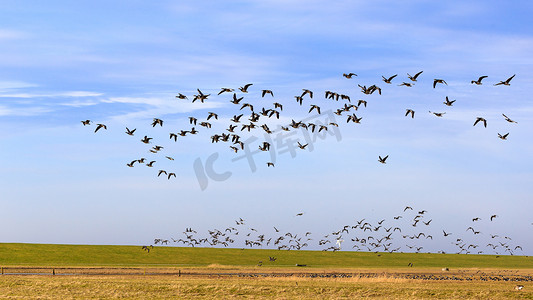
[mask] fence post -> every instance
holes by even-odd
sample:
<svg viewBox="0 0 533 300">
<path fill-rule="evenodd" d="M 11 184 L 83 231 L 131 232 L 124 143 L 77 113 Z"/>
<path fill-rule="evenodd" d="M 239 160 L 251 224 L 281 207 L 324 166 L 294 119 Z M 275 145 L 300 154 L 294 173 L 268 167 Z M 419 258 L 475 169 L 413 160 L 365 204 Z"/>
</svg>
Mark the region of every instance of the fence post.
<svg viewBox="0 0 533 300">
<path fill-rule="evenodd" d="M 181 277 L 181 270 L 178 270 L 178 277 Z"/>
<path fill-rule="evenodd" d="M 55 275 L 55 269 L 53 269 L 52 275 Z"/>
</svg>

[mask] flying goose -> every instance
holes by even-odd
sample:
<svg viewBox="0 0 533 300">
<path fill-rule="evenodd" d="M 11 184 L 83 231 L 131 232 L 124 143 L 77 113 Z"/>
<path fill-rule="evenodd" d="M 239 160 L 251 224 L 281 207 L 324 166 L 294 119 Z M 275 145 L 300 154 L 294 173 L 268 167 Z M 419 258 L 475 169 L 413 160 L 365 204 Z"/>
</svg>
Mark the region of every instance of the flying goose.
<svg viewBox="0 0 533 300">
<path fill-rule="evenodd" d="M 438 117 L 441 117 L 445 114 L 447 113 L 443 112 L 441 113 L 437 112 L 433 112 L 429 111 L 429 113 L 431 113 Z"/>
<path fill-rule="evenodd" d="M 406 109 L 406 111 L 405 116 L 409 116 L 407 115 L 411 114 L 411 118 L 414 118 L 415 111 L 411 109 Z"/>
<path fill-rule="evenodd" d="M 471 84 L 482 85 L 482 82 L 481 82 L 483 79 L 489 77 L 487 76 L 480 76 L 477 81 L 472 80 L 471 83 Z"/>
<path fill-rule="evenodd" d="M 135 131 L 137 130 L 135 129 L 131 130 L 127 127 L 126 126 L 126 131 L 125 133 L 131 136 L 133 136 Z"/>
<path fill-rule="evenodd" d="M 149 144 L 151 139 L 152 139 L 154 138 L 149 138 L 146 136 L 145 135 L 143 139 L 140 140 L 144 143 L 147 144 Z"/>
<path fill-rule="evenodd" d="M 301 149 L 305 149 L 308 144 L 304 144 L 303 146 L 300 142 L 297 142 L 299 148 Z"/>
<path fill-rule="evenodd" d="M 481 117 L 477 117 L 477 118 L 473 125 L 474 126 L 479 122 L 483 122 L 483 124 L 485 128 L 487 127 L 487 123 L 486 119 L 485 119 Z"/>
<path fill-rule="evenodd" d="M 168 175 L 167 179 L 170 180 L 170 177 L 173 176 L 176 178 L 176 174 L 172 172 L 170 173 L 168 173 Z"/>
<path fill-rule="evenodd" d="M 153 163 L 157 162 L 155 161 L 150 161 L 150 162 L 146 164 L 146 166 L 151 167 L 153 167 Z"/>
<path fill-rule="evenodd" d="M 221 91 L 217 94 L 219 95 L 225 92 L 233 92 L 234 90 L 235 89 L 227 88 L 221 88 Z"/>
<path fill-rule="evenodd" d="M 218 114 L 212 112 L 208 112 L 208 115 L 207 120 L 208 120 L 213 117 L 218 120 Z"/>
<path fill-rule="evenodd" d="M 518 123 L 516 121 L 512 120 L 504 114 L 502 112 L 502 116 L 506 119 L 505 120 L 511 123 Z"/>
<path fill-rule="evenodd" d="M 159 170 L 158 173 L 158 178 L 161 174 L 165 173 L 163 174 L 168 175 L 166 171 L 164 170 Z"/>
<path fill-rule="evenodd" d="M 414 84 L 403 82 L 397 86 L 403 86 L 410 87 L 414 86 L 412 85 Z"/>
<path fill-rule="evenodd" d="M 274 97 L 273 92 L 270 90 L 262 90 L 262 97 L 263 97 L 267 94 L 271 94 L 272 97 Z"/>
<path fill-rule="evenodd" d="M 82 120 L 81 122 L 84 126 L 89 125 L 90 125 L 91 121 L 89 120 Z"/>
<path fill-rule="evenodd" d="M 398 75 L 396 74 L 392 76 L 388 78 L 387 78 L 383 76 L 382 77 L 384 82 L 388 84 L 391 84 L 392 79 L 393 79 Z"/>
<path fill-rule="evenodd" d="M 162 128 L 163 124 L 163 120 L 156 118 L 154 118 L 152 124 L 150 124 L 154 127 L 159 124 Z"/>
<path fill-rule="evenodd" d="M 231 101 L 230 102 L 234 104 L 239 104 L 239 103 L 243 98 L 244 97 L 237 98 L 236 94 L 234 92 L 233 96 L 233 100 Z"/>
<path fill-rule="evenodd" d="M 435 88 L 437 83 L 439 83 L 447 85 L 446 81 L 442 79 L 434 79 L 433 86 L 433 88 Z"/>
<path fill-rule="evenodd" d="M 104 128 L 106 131 L 107 129 L 106 125 L 102 124 L 97 124 L 97 126 L 94 132 L 96 133 L 99 129 Z"/>
<path fill-rule="evenodd" d="M 503 135 L 502 136 L 499 132 L 498 135 L 498 137 L 503 140 L 506 140 L 508 135 L 510 134 L 508 133 L 507 133 Z"/>
<path fill-rule="evenodd" d="M 274 164 L 275 163 L 269 162 L 267 162 L 267 167 L 275 167 Z"/>
<path fill-rule="evenodd" d="M 494 86 L 501 85 L 511 86 L 510 85 L 510 81 L 514 78 L 516 74 L 514 74 L 514 75 L 508 78 L 507 80 L 498 82 L 499 83 L 494 84 Z"/>
<path fill-rule="evenodd" d="M 175 95 L 176 98 L 183 99 L 188 99 L 187 96 L 184 95 L 180 93 L 176 96 Z"/>
<path fill-rule="evenodd" d="M 415 82 L 420 74 L 424 72 L 422 71 L 421 71 L 417 73 L 413 76 L 411 76 L 408 72 L 407 74 L 408 78 L 413 81 Z"/>
<path fill-rule="evenodd" d="M 193 117 L 189 117 L 189 123 L 192 124 L 196 125 L 197 123 L 197 118 Z"/>
<path fill-rule="evenodd" d="M 378 161 L 383 164 L 386 164 L 386 161 L 388 157 L 388 155 L 382 158 L 381 156 L 377 156 L 379 157 Z"/>
<path fill-rule="evenodd" d="M 344 73 L 343 76 L 348 79 L 350 79 L 354 76 L 357 76 L 357 74 L 353 73 Z"/>
<path fill-rule="evenodd" d="M 315 105 L 310 105 L 311 107 L 309 111 L 310 114 L 312 110 L 314 109 L 318 110 L 317 111 L 319 115 L 321 113 L 320 108 L 319 106 Z"/>
<path fill-rule="evenodd" d="M 251 84 L 247 84 L 242 87 L 239 87 L 239 90 L 244 93 L 248 93 L 248 90 L 247 89 L 252 85 L 254 84 L 249 83 Z"/>
<path fill-rule="evenodd" d="M 452 100 L 450 101 L 447 95 L 445 101 L 446 102 L 442 102 L 447 106 L 452 106 L 453 104 L 456 100 Z"/>
<path fill-rule="evenodd" d="M 313 92 L 310 90 L 306 89 L 302 89 L 303 91 L 303 93 L 301 95 L 302 99 L 306 94 L 309 94 L 310 98 L 313 98 Z"/>
</svg>

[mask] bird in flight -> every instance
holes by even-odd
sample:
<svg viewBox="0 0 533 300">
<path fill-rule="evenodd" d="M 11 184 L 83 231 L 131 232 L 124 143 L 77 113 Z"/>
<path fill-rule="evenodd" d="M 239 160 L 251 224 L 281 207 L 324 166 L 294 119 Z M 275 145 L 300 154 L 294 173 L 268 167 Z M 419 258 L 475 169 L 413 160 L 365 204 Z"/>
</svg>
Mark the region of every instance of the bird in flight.
<svg viewBox="0 0 533 300">
<path fill-rule="evenodd" d="M 474 127 L 477 123 L 482 122 L 483 122 L 483 124 L 485 128 L 487 127 L 487 123 L 486 119 L 485 119 L 481 117 L 477 117 L 477 118 L 473 125 Z"/>
<path fill-rule="evenodd" d="M 412 81 L 414 82 L 417 81 L 418 76 L 422 73 L 424 72 L 422 71 L 421 71 L 417 73 L 413 76 L 411 76 L 408 72 L 407 74 L 408 78 Z"/>
<path fill-rule="evenodd" d="M 431 113 L 438 117 L 442 117 L 445 113 L 446 114 L 445 112 L 439 113 L 441 112 L 433 112 L 429 111 L 429 113 Z"/>
<path fill-rule="evenodd" d="M 379 157 L 378 161 L 383 164 L 386 164 L 386 161 L 388 157 L 388 155 L 382 158 L 381 156 L 377 156 Z"/>
<path fill-rule="evenodd" d="M 81 122 L 84 126 L 89 125 L 90 125 L 91 121 L 89 120 L 82 120 Z"/>
<path fill-rule="evenodd" d="M 434 79 L 433 86 L 433 88 L 435 88 L 437 83 L 439 83 L 447 85 L 446 81 L 442 79 Z"/>
<path fill-rule="evenodd" d="M 248 93 L 248 90 L 247 89 L 252 85 L 254 84 L 249 83 L 251 84 L 247 84 L 242 87 L 239 87 L 239 90 L 244 93 Z"/>
<path fill-rule="evenodd" d="M 344 73 L 343 76 L 348 79 L 350 79 L 354 76 L 357 76 L 357 74 L 353 73 Z"/>
<path fill-rule="evenodd" d="M 502 116 L 506 119 L 505 120 L 511 123 L 518 123 L 516 121 L 512 120 L 504 114 L 502 112 Z"/>
<path fill-rule="evenodd" d="M 483 79 L 489 77 L 487 76 L 480 76 L 478 80 L 476 81 L 472 80 L 471 83 L 471 84 L 482 85 L 482 81 Z"/>
<path fill-rule="evenodd" d="M 382 77 L 384 82 L 388 84 L 391 84 L 392 79 L 393 79 L 398 75 L 396 74 L 392 76 L 388 78 L 387 78 L 383 76 Z"/>
<path fill-rule="evenodd" d="M 263 97 L 267 94 L 271 94 L 272 98 L 274 96 L 272 91 L 270 90 L 262 90 L 262 97 Z"/>
<path fill-rule="evenodd" d="M 406 111 L 405 116 L 409 116 L 407 115 L 411 114 L 411 118 L 414 118 L 415 111 L 411 109 L 406 109 Z"/>
<path fill-rule="evenodd" d="M 501 81 L 495 84 L 494 85 L 494 86 L 503 85 L 510 86 L 510 81 L 514 78 L 516 74 L 514 74 L 514 75 L 510 77 L 504 81 Z"/>
<path fill-rule="evenodd" d="M 452 106 L 453 104 L 456 100 L 449 100 L 448 96 L 446 96 L 445 102 L 442 102 L 447 106 Z"/>
<path fill-rule="evenodd" d="M 137 130 L 135 129 L 131 130 L 127 127 L 126 126 L 126 131 L 125 133 L 131 136 L 133 136 L 135 131 Z"/>
<path fill-rule="evenodd" d="M 490 217 L 490 221 L 493 221 L 494 218 L 499 217 L 497 215 L 493 215 Z"/>
<path fill-rule="evenodd" d="M 499 132 L 498 135 L 498 137 L 503 140 L 506 140 L 508 135 L 510 134 L 508 133 L 507 133 L 503 135 L 502 136 Z"/>
<path fill-rule="evenodd" d="M 99 129 L 104 128 L 106 130 L 107 130 L 107 126 L 103 124 L 97 124 L 97 126 L 94 132 L 96 133 Z"/>
<path fill-rule="evenodd" d="M 301 216 L 305 213 L 302 212 L 297 214 L 295 215 L 297 216 Z"/>
</svg>

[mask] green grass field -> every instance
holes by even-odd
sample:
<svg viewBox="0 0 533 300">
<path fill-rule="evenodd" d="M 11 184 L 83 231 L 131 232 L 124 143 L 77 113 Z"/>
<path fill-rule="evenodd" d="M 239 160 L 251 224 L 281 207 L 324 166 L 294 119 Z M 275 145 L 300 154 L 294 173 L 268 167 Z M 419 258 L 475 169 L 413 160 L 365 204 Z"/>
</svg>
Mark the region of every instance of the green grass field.
<svg viewBox="0 0 533 300">
<path fill-rule="evenodd" d="M 205 299 L 245 298 L 262 299 L 345 299 L 364 298 L 397 299 L 499 299 L 515 298 L 533 299 L 533 284 L 529 282 L 469 280 L 425 280 L 394 276 L 402 272 L 441 275 L 451 274 L 472 278 L 472 274 L 482 273 L 485 277 L 497 274 L 508 274 L 511 279 L 515 274 L 532 275 L 533 258 L 522 256 L 504 256 L 437 254 L 340 252 L 239 249 L 156 247 L 148 253 L 138 246 L 73 245 L 27 244 L 2 243 L 0 247 L 0 267 L 6 272 L 0 276 L 0 298 L 47 299 L 100 299 L 104 298 Z M 315 274 L 330 274 L 338 272 L 372 272 L 378 276 L 345 278 L 333 277 L 319 278 L 300 276 L 305 271 Z M 271 272 L 288 275 L 284 277 L 266 276 L 234 276 L 238 274 L 255 272 L 266 274 Z M 95 267 L 95 273 L 71 270 Z M 58 270 L 57 275 L 72 273 L 78 275 L 62 276 L 52 276 L 51 270 Z M 17 275 L 16 268 L 22 273 L 41 273 L 47 275 Z M 516 284 L 523 284 L 523 291 L 515 291 Z M 175 276 L 183 269 L 189 276 Z M 278 258 L 275 262 L 269 262 L 269 255 Z M 296 268 L 295 264 L 306 264 L 306 268 Z M 441 271 L 444 266 L 450 268 L 450 272 Z M 407 263 L 413 263 L 414 267 L 408 268 Z M 263 261 L 263 266 L 258 266 L 259 261 Z M 226 272 L 235 274 L 229 277 Z M 43 271 L 37 267 L 48 268 Z"/>
<path fill-rule="evenodd" d="M 380 253 L 356 252 L 293 251 L 279 250 L 197 248 L 169 247 L 154 247 L 149 253 L 142 250 L 140 246 L 77 245 L 33 244 L 9 243 L 0 243 L 0 266 L 106 266 L 135 267 L 150 266 L 173 267 L 206 267 L 214 264 L 219 265 L 248 267 L 255 266 L 262 260 L 264 267 L 293 267 L 297 264 L 305 264 L 309 268 L 405 268 L 411 262 L 415 268 L 443 268 L 520 269 L 533 269 L 533 257 L 517 256 L 473 255 L 412 253 Z M 278 258 L 275 262 L 269 262 L 269 255 Z"/>
</svg>

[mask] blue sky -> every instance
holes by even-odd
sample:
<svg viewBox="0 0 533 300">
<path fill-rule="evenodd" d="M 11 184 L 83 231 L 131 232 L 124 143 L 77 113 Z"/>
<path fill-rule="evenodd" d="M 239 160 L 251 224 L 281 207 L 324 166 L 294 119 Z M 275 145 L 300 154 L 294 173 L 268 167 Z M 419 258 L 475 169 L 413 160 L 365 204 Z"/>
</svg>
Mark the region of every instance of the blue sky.
<svg viewBox="0 0 533 300">
<path fill-rule="evenodd" d="M 296 231 L 313 231 L 317 237 L 364 218 L 377 221 L 399 215 L 407 205 L 427 212 L 434 221 L 426 230 L 439 234 L 442 229 L 464 235 L 475 216 L 483 219 L 475 226 L 487 236 L 495 233 L 512 237 L 514 245 L 522 245 L 525 253 L 533 254 L 531 204 L 533 192 L 533 106 L 529 88 L 532 84 L 533 42 L 532 4 L 527 0 L 504 3 L 497 1 L 411 1 L 407 4 L 393 1 L 161 1 L 151 4 L 139 1 L 96 1 L 72 4 L 61 1 L 7 1 L 0 4 L 0 153 L 4 159 L 0 171 L 2 226 L 1 242 L 109 244 L 146 244 L 156 237 L 178 237 L 186 226 L 204 230 L 232 225 L 240 217 L 267 232 L 274 226 Z M 255 154 L 256 171 L 243 159 L 237 161 L 227 144 L 210 144 L 210 136 L 223 131 L 240 108 L 230 103 L 231 94 L 216 95 L 222 87 L 237 88 L 247 83 L 254 83 L 243 101 L 269 108 L 275 100 L 285 105 L 279 121 L 269 120 L 270 128 L 311 117 L 316 122 L 329 122 L 333 115 L 340 126 L 336 135 L 327 135 L 293 156 L 277 143 L 274 148 L 276 167 L 266 168 L 270 153 Z M 326 89 L 369 101 L 355 113 L 363 118 L 361 124 L 346 124 L 346 115 L 308 114 L 309 104 L 317 104 L 330 113 L 344 103 L 323 99 Z M 188 116 L 204 120 L 212 110 L 221 116 L 210 131 L 198 126 L 199 134 L 170 143 L 168 133 L 189 129 Z M 140 140 L 144 134 L 155 138 L 152 145 L 164 145 L 154 169 L 126 166 L 131 160 L 152 155 Z M 213 154 L 219 154 L 213 168 L 217 173 L 232 172 L 226 180 L 217 181 L 210 177 L 202 190 L 195 161 L 203 165 Z M 192 98 L 198 88 L 213 95 L 203 104 L 174 98 L 179 92 Z M 450 248 L 450 241 L 442 238 L 424 246 L 429 252 Z M 363 95 L 356 84 L 381 86 L 383 95 Z M 424 70 L 413 88 L 397 86 L 411 74 Z M 307 88 L 316 93 L 300 107 L 293 98 Z M 177 179 L 166 180 L 155 175 L 160 168 L 176 171 Z M 260 129 L 246 136 L 259 139 L 249 147 L 254 150 L 266 137 Z M 480 115 L 488 120 L 487 128 L 471 125 Z M 150 127 L 153 117 L 165 120 L 164 127 Z M 469 83 L 483 74 L 488 76 L 480 87 Z M 448 84 L 432 88 L 433 78 L 444 78 Z M 510 86 L 492 86 L 515 74 Z M 273 90 L 275 97 L 260 98 L 261 89 Z M 96 123 L 105 123 L 109 130 L 93 133 Z M 407 107 L 417 111 L 414 119 L 403 117 Z M 138 128 L 134 138 L 124 134 L 125 127 Z M 442 103 L 446 96 L 457 100 L 451 108 Z M 389 86 L 380 77 L 398 75 Z M 378 156 L 390 155 L 386 165 L 378 163 Z M 499 140 L 496 134 L 509 132 L 508 141 Z M 351 71 L 359 75 L 349 80 L 341 75 Z M 83 127 L 80 120 L 92 119 L 92 126 Z M 441 119 L 427 111 L 447 112 Z M 505 122 L 502 112 L 518 123 Z M 487 221 L 493 213 L 499 216 L 494 222 Z M 305 141 L 302 131 L 293 137 Z M 175 161 L 164 160 L 164 155 L 173 156 Z M 405 247 L 401 237 L 394 242 Z"/>
</svg>

